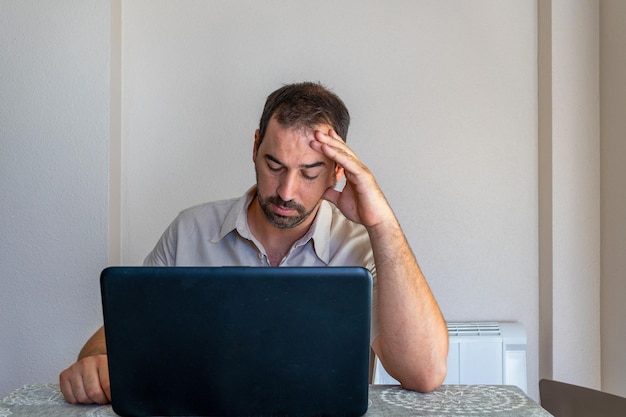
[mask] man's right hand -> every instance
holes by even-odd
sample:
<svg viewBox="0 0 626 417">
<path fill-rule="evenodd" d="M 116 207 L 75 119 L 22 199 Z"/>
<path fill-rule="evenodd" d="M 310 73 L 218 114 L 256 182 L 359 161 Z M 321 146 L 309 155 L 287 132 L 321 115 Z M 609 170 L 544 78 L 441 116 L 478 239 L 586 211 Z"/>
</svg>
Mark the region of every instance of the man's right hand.
<svg viewBox="0 0 626 417">
<path fill-rule="evenodd" d="M 90 403 L 104 404 L 109 403 L 111 399 L 110 386 L 108 368 L 108 359 L 106 354 L 87 356 L 79 360 L 60 374 L 60 384 L 61 390 L 65 398 L 69 403 L 76 404 L 92 404 Z"/>
</svg>

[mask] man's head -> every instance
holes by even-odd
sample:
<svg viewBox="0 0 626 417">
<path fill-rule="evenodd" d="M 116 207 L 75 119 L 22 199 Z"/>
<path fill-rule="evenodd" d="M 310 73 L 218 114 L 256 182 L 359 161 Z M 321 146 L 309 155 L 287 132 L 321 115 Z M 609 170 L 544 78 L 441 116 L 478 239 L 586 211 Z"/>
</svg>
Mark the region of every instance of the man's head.
<svg viewBox="0 0 626 417">
<path fill-rule="evenodd" d="M 306 130 L 310 131 L 323 124 L 331 126 L 344 141 L 346 141 L 350 120 L 349 112 L 340 98 L 320 84 L 308 82 L 286 85 L 270 94 L 266 101 L 259 125 L 259 144 L 264 139 L 267 128 L 272 117 L 284 128 L 290 128 Z"/>
<path fill-rule="evenodd" d="M 333 187 L 344 175 L 343 168 L 327 157 L 310 146 L 316 131 L 328 134 L 333 130 L 344 140 L 349 124 L 349 114 L 343 102 L 335 95 L 316 83 L 300 83 L 286 86 L 272 93 L 267 100 L 259 128 L 255 133 L 253 156 L 257 181 L 257 202 L 267 221 L 274 226 L 285 229 L 295 228 L 301 225 L 308 227 L 320 204 L 326 190 Z"/>
</svg>

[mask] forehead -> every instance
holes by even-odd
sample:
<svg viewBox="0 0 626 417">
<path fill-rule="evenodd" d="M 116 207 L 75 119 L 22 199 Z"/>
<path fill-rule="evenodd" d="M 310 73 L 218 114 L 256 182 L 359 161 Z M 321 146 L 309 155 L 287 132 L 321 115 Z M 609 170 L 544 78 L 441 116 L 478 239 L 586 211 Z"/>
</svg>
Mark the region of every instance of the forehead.
<svg viewBox="0 0 626 417">
<path fill-rule="evenodd" d="M 264 137 L 258 149 L 260 156 L 270 156 L 278 160 L 285 165 L 308 165 L 320 162 L 325 162 L 328 166 L 329 159 L 325 156 L 310 147 L 310 142 L 314 140 L 314 130 L 302 127 L 285 127 L 280 125 L 273 117 L 269 123 Z M 329 130 L 328 126 L 320 125 L 315 128 L 323 131 L 324 129 Z"/>
</svg>

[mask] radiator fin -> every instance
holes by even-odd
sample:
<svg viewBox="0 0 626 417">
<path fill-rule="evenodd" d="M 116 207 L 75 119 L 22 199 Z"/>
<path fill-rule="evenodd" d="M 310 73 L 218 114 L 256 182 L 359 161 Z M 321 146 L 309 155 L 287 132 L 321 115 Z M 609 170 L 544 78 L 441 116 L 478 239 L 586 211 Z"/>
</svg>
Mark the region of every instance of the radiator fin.
<svg viewBox="0 0 626 417">
<path fill-rule="evenodd" d="M 498 322 L 448 322 L 447 324 L 449 336 L 457 336 L 461 337 L 466 336 L 501 336 L 501 330 Z"/>
</svg>

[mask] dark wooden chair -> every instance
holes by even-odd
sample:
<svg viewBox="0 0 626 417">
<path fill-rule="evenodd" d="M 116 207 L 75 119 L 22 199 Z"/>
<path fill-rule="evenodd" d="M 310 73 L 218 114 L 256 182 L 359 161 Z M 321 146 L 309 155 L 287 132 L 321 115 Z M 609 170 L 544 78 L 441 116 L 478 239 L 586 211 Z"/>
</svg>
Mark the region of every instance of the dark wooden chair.
<svg viewBox="0 0 626 417">
<path fill-rule="evenodd" d="M 541 406 L 556 417 L 622 417 L 626 416 L 626 398 L 606 393 L 601 391 L 556 381 L 545 379 L 539 381 L 540 398 Z"/>
</svg>

